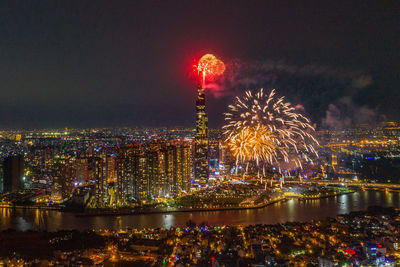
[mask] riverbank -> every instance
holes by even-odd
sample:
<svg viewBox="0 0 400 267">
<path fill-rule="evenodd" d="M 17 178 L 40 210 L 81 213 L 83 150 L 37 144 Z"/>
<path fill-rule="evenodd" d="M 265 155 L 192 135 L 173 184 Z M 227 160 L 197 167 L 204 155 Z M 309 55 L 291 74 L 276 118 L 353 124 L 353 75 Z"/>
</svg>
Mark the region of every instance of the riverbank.
<svg viewBox="0 0 400 267">
<path fill-rule="evenodd" d="M 207 222 L 211 225 L 221 225 L 225 224 L 236 225 L 263 224 L 272 224 L 297 221 L 304 222 L 323 219 L 354 211 L 364 210 L 371 205 L 400 208 L 400 193 L 392 193 L 384 194 L 378 191 L 357 191 L 356 193 L 335 197 L 305 201 L 299 201 L 295 199 L 289 199 L 261 208 L 213 211 L 159 213 L 147 214 L 137 214 L 133 216 L 90 216 L 78 217 L 76 212 L 61 212 L 56 210 L 12 208 L 0 208 L 0 230 L 15 229 L 20 231 L 37 230 L 55 231 L 60 230 L 89 230 L 93 229 L 102 230 L 117 230 L 131 228 L 141 229 L 146 228 L 164 228 L 185 226 L 189 220 L 199 223 Z"/>
<path fill-rule="evenodd" d="M 261 208 L 280 202 L 287 201 L 289 198 L 283 197 L 281 198 L 275 199 L 271 201 L 266 202 L 255 205 L 242 206 L 232 207 L 223 207 L 201 208 L 179 208 L 162 210 L 162 209 L 133 210 L 128 211 L 114 210 L 101 211 L 95 210 L 89 210 L 85 212 L 76 214 L 77 217 L 96 216 L 113 216 L 132 215 L 155 214 L 163 214 L 185 212 L 198 212 L 221 211 L 236 210 L 257 209 Z"/>
<path fill-rule="evenodd" d="M 32 209 L 49 210 L 55 210 L 62 211 L 62 208 L 59 206 L 49 206 L 31 205 L 20 205 L 4 204 L 0 204 L 0 208 L 20 209 Z"/>
<path fill-rule="evenodd" d="M 340 192 L 330 193 L 322 195 L 311 196 L 301 197 L 300 196 L 299 201 L 312 200 L 316 199 L 320 199 L 332 197 L 339 196 L 339 195 L 352 194 L 356 192 L 354 191 L 347 191 L 345 192 Z"/>
<path fill-rule="evenodd" d="M 65 212 L 74 213 L 76 217 L 110 216 L 138 215 L 151 214 L 164 214 L 186 212 L 200 212 L 219 211 L 260 209 L 273 204 L 280 202 L 284 202 L 290 199 L 297 199 L 300 201 L 311 200 L 315 200 L 325 198 L 333 197 L 346 194 L 351 194 L 356 191 L 349 191 L 347 192 L 337 192 L 323 195 L 319 195 L 306 197 L 302 197 L 284 196 L 268 201 L 253 205 L 248 205 L 229 207 L 188 208 L 172 208 L 162 209 L 158 208 L 146 209 L 123 208 L 119 209 L 88 209 L 83 212 L 76 210 L 67 210 L 60 207 L 50 206 L 41 206 L 5 205 L 0 205 L 0 208 L 21 209 L 32 209 L 47 210 L 60 211 Z"/>
<path fill-rule="evenodd" d="M 160 209 L 134 210 L 130 209 L 122 210 L 98 210 L 94 209 L 85 211 L 86 212 L 76 214 L 77 217 L 98 216 L 115 216 L 132 215 L 155 214 L 163 214 L 185 212 L 198 212 L 221 211 L 238 210 L 255 209 L 259 209 L 280 202 L 284 202 L 290 199 L 297 198 L 284 196 L 279 198 L 275 199 L 255 205 L 251 205 L 231 207 L 222 207 L 200 208 L 184 208 L 164 209 Z M 298 197 L 298 201 L 311 200 L 333 197 L 346 194 L 351 194 L 356 191 L 348 191 L 346 192 L 337 192 L 329 194 L 312 197 Z"/>
</svg>

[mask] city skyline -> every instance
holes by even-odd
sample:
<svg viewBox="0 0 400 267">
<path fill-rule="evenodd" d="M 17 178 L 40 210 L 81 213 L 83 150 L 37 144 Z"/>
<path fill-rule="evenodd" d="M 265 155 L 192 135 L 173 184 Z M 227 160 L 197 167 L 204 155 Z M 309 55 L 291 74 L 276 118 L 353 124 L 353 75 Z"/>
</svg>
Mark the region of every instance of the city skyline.
<svg viewBox="0 0 400 267">
<path fill-rule="evenodd" d="M 162 266 L 166 267 L 335 266 L 400 266 L 400 101 L 398 71 L 400 67 L 399 1 L 293 2 L 249 1 L 84 1 L 7 1 L 0 4 L 0 78 L 2 89 L 0 96 L 0 252 L 0 266 Z"/>
<path fill-rule="evenodd" d="M 55 3 L 41 3 L 21 6 L 12 2 L 2 2 L 1 17 L 5 20 L 1 27 L 2 34 L 1 75 L 3 93 L 0 99 L 0 110 L 4 115 L 0 125 L 5 128 L 117 127 L 126 126 L 192 126 L 195 111 L 192 104 L 196 94 L 191 66 L 204 53 L 214 53 L 227 63 L 227 76 L 218 86 L 206 91 L 208 102 L 210 127 L 217 128 L 222 125 L 223 114 L 232 97 L 248 89 L 257 90 L 261 87 L 275 89 L 295 105 L 300 104 L 317 125 L 337 125 L 337 121 L 374 122 L 386 115 L 387 120 L 398 120 L 397 74 L 399 59 L 395 49 L 398 42 L 398 28 L 397 3 L 388 1 L 369 3 L 354 1 L 350 3 L 325 3 L 313 2 L 313 8 L 294 3 L 285 7 L 271 3 L 248 5 L 243 2 L 218 3 L 206 2 L 201 6 L 190 3 L 177 3 L 171 1 L 164 3 L 155 3 L 101 2 L 94 6 L 83 2 L 70 2 L 62 7 Z M 337 111 L 344 110 L 352 114 L 349 118 Z M 254 83 L 250 79 L 262 76 Z M 230 77 L 237 78 L 232 85 Z"/>
</svg>

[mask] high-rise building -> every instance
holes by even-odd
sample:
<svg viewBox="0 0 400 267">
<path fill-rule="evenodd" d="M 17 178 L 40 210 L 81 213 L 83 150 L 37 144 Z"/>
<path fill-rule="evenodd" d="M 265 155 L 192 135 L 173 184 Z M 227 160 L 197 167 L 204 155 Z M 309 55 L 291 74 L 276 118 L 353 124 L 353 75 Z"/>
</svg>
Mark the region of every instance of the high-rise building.
<svg viewBox="0 0 400 267">
<path fill-rule="evenodd" d="M 172 190 L 174 195 L 179 195 L 182 187 L 182 180 L 183 176 L 182 167 L 182 151 L 179 145 L 173 145 L 173 166 L 174 164 L 173 173 L 173 177 Z"/>
<path fill-rule="evenodd" d="M 205 108 L 205 97 L 204 88 L 199 88 L 196 103 L 196 131 L 194 153 L 194 174 L 195 180 L 202 183 L 206 183 L 208 180 L 209 174 L 208 143 L 208 119 L 207 114 Z"/>
<path fill-rule="evenodd" d="M 149 185 L 147 169 L 147 158 L 143 156 L 139 158 L 139 164 L 138 173 L 136 177 L 135 175 L 136 183 L 135 191 L 136 195 L 136 200 L 140 202 L 144 202 L 145 201 L 150 200 Z"/>
<path fill-rule="evenodd" d="M 154 201 L 156 198 L 165 197 L 177 196 L 185 192 L 190 192 L 192 173 L 191 149 L 190 144 L 179 141 L 166 142 L 157 141 L 144 146 L 137 144 L 131 144 L 120 148 L 116 159 L 117 179 L 117 203 L 121 206 L 130 204 L 134 202 Z"/>
<path fill-rule="evenodd" d="M 165 151 L 165 165 L 166 181 L 168 184 L 168 195 L 179 195 L 185 192 L 190 192 L 192 173 L 191 148 L 189 144 L 184 142 L 179 141 L 179 142 L 174 141 L 166 144 Z"/>
<path fill-rule="evenodd" d="M 126 205 L 136 200 L 138 196 L 138 188 L 139 180 L 141 177 L 140 162 L 142 157 L 143 151 L 142 147 L 138 144 L 130 144 L 119 149 L 116 161 L 117 179 L 117 187 L 118 205 Z"/>
<path fill-rule="evenodd" d="M 219 140 L 212 140 L 210 141 L 209 142 L 209 164 L 212 169 L 218 169 L 219 161 L 219 152 L 220 144 Z"/>
<path fill-rule="evenodd" d="M 107 181 L 108 183 L 112 182 L 116 182 L 117 175 L 116 172 L 116 167 L 115 156 L 113 155 L 108 155 L 107 158 Z"/>
<path fill-rule="evenodd" d="M 168 196 L 172 196 L 173 194 L 174 172 L 174 150 L 173 146 L 168 145 L 163 148 L 164 158 L 164 166 L 165 172 L 164 170 L 165 180 L 165 194 Z"/>
<path fill-rule="evenodd" d="M 76 158 L 72 156 L 66 155 L 57 155 L 54 159 L 53 169 L 52 174 L 53 186 L 57 191 L 61 192 L 63 198 L 70 196 L 73 191 L 74 185 L 75 180 L 76 182 Z"/>
<path fill-rule="evenodd" d="M 3 193 L 3 189 L 4 183 L 3 184 L 4 179 L 3 170 L 3 164 L 4 163 L 0 162 L 0 193 Z"/>
<path fill-rule="evenodd" d="M 96 203 L 97 207 L 102 207 L 106 205 L 107 197 L 107 183 L 105 167 L 106 163 L 102 157 L 93 157 L 92 159 L 93 169 L 92 169 L 95 182 L 95 195 Z"/>
<path fill-rule="evenodd" d="M 180 186 L 181 190 L 179 191 L 183 191 L 187 193 L 190 191 L 192 174 L 191 161 L 191 148 L 189 144 L 185 143 L 180 146 L 181 151 L 180 155 L 181 155 L 180 165 L 181 173 L 182 171 Z"/>
<path fill-rule="evenodd" d="M 155 142 L 157 143 L 150 144 L 146 152 L 146 175 L 148 183 L 148 198 L 151 199 L 166 195 L 165 194 L 166 190 L 165 161 L 165 154 L 162 150 L 162 144 Z"/>
<path fill-rule="evenodd" d="M 89 175 L 89 158 L 87 157 L 78 157 L 76 161 L 76 181 L 79 183 L 87 182 L 90 180 Z"/>
<path fill-rule="evenodd" d="M 5 158 L 3 164 L 3 192 L 8 193 L 12 193 L 17 192 L 22 189 L 23 189 L 23 181 L 24 165 L 24 161 L 23 157 L 19 155 L 20 156 L 10 156 Z"/>
</svg>

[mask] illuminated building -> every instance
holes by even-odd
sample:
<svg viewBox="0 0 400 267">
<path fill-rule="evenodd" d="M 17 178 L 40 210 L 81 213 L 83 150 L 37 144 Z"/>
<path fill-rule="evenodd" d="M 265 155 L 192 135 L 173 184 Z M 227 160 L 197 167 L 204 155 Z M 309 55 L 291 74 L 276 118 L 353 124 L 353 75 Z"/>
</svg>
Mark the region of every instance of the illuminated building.
<svg viewBox="0 0 400 267">
<path fill-rule="evenodd" d="M 182 166 L 182 152 L 181 147 L 177 145 L 173 145 L 173 162 L 174 166 L 173 171 L 174 169 L 173 176 L 172 191 L 174 195 L 179 195 L 182 188 L 183 171 Z"/>
<path fill-rule="evenodd" d="M 222 142 L 219 142 L 218 151 L 218 164 L 219 162 L 218 170 L 220 174 L 224 175 L 228 174 L 231 169 L 236 165 L 235 161 L 236 162 L 234 157 L 226 144 Z"/>
<path fill-rule="evenodd" d="M 54 183 L 54 187 L 60 191 L 63 198 L 70 196 L 73 190 L 76 177 L 76 158 L 71 156 L 65 155 L 57 155 L 54 159 L 54 167 L 53 171 Z"/>
<path fill-rule="evenodd" d="M 116 171 L 116 167 L 115 156 L 110 155 L 112 156 L 107 156 L 107 181 L 108 183 L 112 182 L 116 182 L 117 175 Z"/>
<path fill-rule="evenodd" d="M 126 205 L 135 202 L 152 201 L 159 197 L 163 197 L 179 195 L 183 192 L 189 192 L 191 184 L 191 148 L 189 144 L 181 142 L 172 142 L 166 143 L 159 141 L 148 144 L 145 148 L 137 144 L 133 144 L 126 146 L 120 148 L 116 161 L 117 175 L 117 185 L 118 205 Z"/>
<path fill-rule="evenodd" d="M 3 191 L 3 185 L 4 185 L 3 183 L 4 179 L 3 170 L 3 166 L 2 164 L 4 163 L 0 162 L 1 166 L 0 164 L 0 193 L 4 192 Z"/>
<path fill-rule="evenodd" d="M 158 192 L 159 185 L 157 173 L 159 173 L 158 168 L 158 161 L 157 152 L 154 153 L 150 152 L 146 154 L 140 144 L 131 144 L 124 147 L 122 147 L 118 153 L 116 164 L 117 172 L 117 187 L 118 205 L 125 205 L 139 201 L 145 201 Z M 150 167 L 148 163 L 150 157 Z"/>
<path fill-rule="evenodd" d="M 185 193 L 189 192 L 191 185 L 191 172 L 192 174 L 191 167 L 191 148 L 189 144 L 187 143 L 181 143 L 177 148 L 180 152 L 179 151 L 178 169 L 180 173 L 179 178 L 177 181 L 178 192 L 180 193 L 184 191 Z"/>
<path fill-rule="evenodd" d="M 208 118 L 205 109 L 205 97 L 204 88 L 199 88 L 196 103 L 196 131 L 194 153 L 194 172 L 195 180 L 202 183 L 206 183 L 208 180 L 209 174 L 208 143 Z"/>
<path fill-rule="evenodd" d="M 182 159 L 181 160 L 182 180 L 182 184 L 181 186 L 182 190 L 186 192 L 187 194 L 190 190 L 191 184 L 192 170 L 191 165 L 192 167 L 191 160 L 191 149 L 190 145 L 186 143 L 181 146 L 182 153 L 181 154 Z"/>
<path fill-rule="evenodd" d="M 332 155 L 332 161 L 331 165 L 332 163 L 332 168 L 335 173 L 336 171 L 336 167 L 338 164 L 337 160 L 337 156 L 333 154 Z"/>
<path fill-rule="evenodd" d="M 139 182 L 141 172 L 140 171 L 140 161 L 143 153 L 142 148 L 139 144 L 130 144 L 119 149 L 116 161 L 117 179 L 117 195 L 119 205 L 124 205 L 132 203 L 137 198 L 138 194 L 137 190 Z"/>
<path fill-rule="evenodd" d="M 107 156 L 107 153 L 104 149 L 101 154 L 101 174 L 98 178 L 100 179 L 96 179 L 96 184 L 100 184 L 101 196 L 101 202 L 105 205 L 109 204 L 109 199 L 108 188 L 109 190 L 108 181 L 108 169 L 109 165 L 108 161 L 112 159 Z"/>
<path fill-rule="evenodd" d="M 165 194 L 168 195 L 172 195 L 173 193 L 174 172 L 174 154 L 173 147 L 171 146 L 167 146 L 163 148 L 164 157 L 165 179 Z"/>
<path fill-rule="evenodd" d="M 76 181 L 79 183 L 88 182 L 89 178 L 89 162 L 88 157 L 81 157 L 76 159 Z"/>
<path fill-rule="evenodd" d="M 136 181 L 135 193 L 135 197 L 137 201 L 141 202 L 149 200 L 150 196 L 149 195 L 149 185 L 146 165 L 147 161 L 145 157 L 143 157 L 143 156 L 139 158 L 139 166 L 137 172 L 138 173 L 135 177 Z"/>
<path fill-rule="evenodd" d="M 8 193 L 13 193 L 18 192 L 18 191 L 23 189 L 23 178 L 24 164 L 24 160 L 22 156 L 9 156 L 4 159 L 3 166 L 3 192 Z"/>
<path fill-rule="evenodd" d="M 208 119 L 205 108 L 206 103 L 205 100 L 205 85 L 207 78 L 217 75 L 221 75 L 225 72 L 225 67 L 224 63 L 212 54 L 206 54 L 201 57 L 198 63 L 195 67 L 199 80 L 198 93 L 196 103 L 196 131 L 194 153 L 194 174 L 196 182 L 204 183 L 208 183 L 209 173 L 209 158 L 208 151 L 209 153 L 208 140 Z"/>
<path fill-rule="evenodd" d="M 147 178 L 148 194 L 148 199 L 168 196 L 179 195 L 183 192 L 187 192 L 190 190 L 191 180 L 191 149 L 189 144 L 178 141 L 172 141 L 167 143 L 157 142 L 148 145 L 146 150 L 145 157 L 146 172 L 143 176 Z"/>
<path fill-rule="evenodd" d="M 167 186 L 169 195 L 179 195 L 184 192 L 189 192 L 191 185 L 192 170 L 191 165 L 191 148 L 188 143 L 180 142 L 171 142 L 166 145 L 165 152 L 165 169 Z"/>
<path fill-rule="evenodd" d="M 210 167 L 214 169 L 218 168 L 219 162 L 219 152 L 220 142 L 217 140 L 213 140 L 209 142 L 209 157 Z"/>
<path fill-rule="evenodd" d="M 148 183 L 148 196 L 150 199 L 165 195 L 166 189 L 165 163 L 166 154 L 161 151 L 161 147 L 159 143 L 151 144 L 150 143 L 149 148 L 146 152 L 146 175 Z"/>
<path fill-rule="evenodd" d="M 97 207 L 101 207 L 105 206 L 106 202 L 107 194 L 106 174 L 104 171 L 104 167 L 105 163 L 101 157 L 94 157 L 93 159 L 92 157 L 93 163 L 93 174 L 95 182 L 95 195 L 96 203 Z"/>
</svg>

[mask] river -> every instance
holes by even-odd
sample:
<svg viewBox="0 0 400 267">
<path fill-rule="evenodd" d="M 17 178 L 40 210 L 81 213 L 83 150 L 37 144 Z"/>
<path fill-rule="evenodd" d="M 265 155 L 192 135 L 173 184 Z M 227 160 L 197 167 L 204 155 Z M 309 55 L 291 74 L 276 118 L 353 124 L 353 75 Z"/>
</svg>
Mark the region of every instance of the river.
<svg viewBox="0 0 400 267">
<path fill-rule="evenodd" d="M 386 193 L 382 191 L 358 191 L 352 194 L 347 194 L 333 197 L 314 200 L 300 201 L 291 199 L 285 202 L 277 203 L 258 209 L 217 211 L 201 212 L 185 212 L 165 214 L 151 214 L 116 216 L 76 217 L 74 213 L 49 210 L 0 208 L 0 230 L 12 228 L 20 231 L 33 230 L 40 230 L 55 231 L 63 229 L 75 229 L 79 230 L 92 229 L 107 229 L 112 230 L 125 229 L 129 227 L 135 228 L 160 227 L 168 228 L 172 226 L 184 226 L 189 219 L 198 223 L 206 221 L 211 225 L 220 225 L 227 224 L 231 225 L 246 224 L 268 224 L 281 223 L 289 221 L 305 221 L 321 219 L 360 210 L 365 210 L 368 206 L 375 205 L 400 208 L 400 192 L 392 192 Z"/>
</svg>

